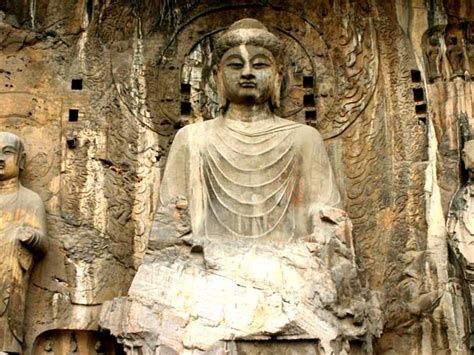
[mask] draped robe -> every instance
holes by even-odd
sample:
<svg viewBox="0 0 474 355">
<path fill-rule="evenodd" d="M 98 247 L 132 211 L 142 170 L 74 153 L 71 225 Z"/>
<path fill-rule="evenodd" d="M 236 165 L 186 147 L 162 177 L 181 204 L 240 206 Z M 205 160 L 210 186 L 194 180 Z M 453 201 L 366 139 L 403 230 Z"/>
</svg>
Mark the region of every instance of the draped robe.
<svg viewBox="0 0 474 355">
<path fill-rule="evenodd" d="M 26 294 L 30 275 L 33 265 L 33 254 L 16 239 L 16 228 L 21 227 L 30 227 L 40 232 L 44 236 L 46 232 L 46 224 L 44 207 L 41 198 L 34 192 L 20 185 L 17 190 L 0 195 L 0 304 L 0 351 L 16 353 L 21 353 L 21 346 L 23 339 L 23 328 Z M 34 247 L 42 249 L 44 245 L 44 240 L 38 240 Z"/>
<path fill-rule="evenodd" d="M 321 136 L 314 128 L 273 116 L 265 120 L 253 122 L 242 122 L 221 117 L 208 121 L 189 125 L 178 131 L 171 148 L 160 189 L 160 203 L 164 206 L 179 198 L 188 199 L 193 235 L 199 237 L 222 238 L 244 238 L 287 242 L 312 233 L 312 215 L 316 205 L 340 207 L 340 196 Z"/>
</svg>

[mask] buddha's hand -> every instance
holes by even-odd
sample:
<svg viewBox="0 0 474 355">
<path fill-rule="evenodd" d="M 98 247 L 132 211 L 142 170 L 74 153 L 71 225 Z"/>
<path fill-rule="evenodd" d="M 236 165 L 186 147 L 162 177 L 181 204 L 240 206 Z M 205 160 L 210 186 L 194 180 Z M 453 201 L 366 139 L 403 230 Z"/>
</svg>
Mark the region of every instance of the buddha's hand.
<svg viewBox="0 0 474 355">
<path fill-rule="evenodd" d="M 352 224 L 347 214 L 344 210 L 330 206 L 320 205 L 315 205 L 312 210 L 312 215 L 313 235 L 314 241 L 322 244 L 326 244 L 335 239 L 338 241 L 343 243 L 348 248 L 352 249 Z"/>
<path fill-rule="evenodd" d="M 31 250 L 33 250 L 39 247 L 43 238 L 44 238 L 43 233 L 39 230 L 29 226 L 21 226 L 16 229 L 16 239 L 24 246 Z"/>
<path fill-rule="evenodd" d="M 158 250 L 179 245 L 186 244 L 191 236 L 191 223 L 189 214 L 188 201 L 183 197 L 179 197 L 170 201 L 164 205 L 160 205 L 157 210 L 153 219 L 149 238 L 147 248 L 148 251 Z"/>
</svg>

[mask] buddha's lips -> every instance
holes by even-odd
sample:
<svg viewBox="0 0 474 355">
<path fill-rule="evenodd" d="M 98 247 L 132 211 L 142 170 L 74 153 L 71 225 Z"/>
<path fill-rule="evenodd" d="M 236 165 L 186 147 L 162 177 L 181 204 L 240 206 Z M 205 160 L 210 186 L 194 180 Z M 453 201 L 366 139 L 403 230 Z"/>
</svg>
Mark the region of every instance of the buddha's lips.
<svg viewBox="0 0 474 355">
<path fill-rule="evenodd" d="M 256 83 L 251 81 L 242 81 L 240 83 L 239 81 L 239 85 L 242 87 L 247 88 L 254 88 L 256 87 Z"/>
</svg>

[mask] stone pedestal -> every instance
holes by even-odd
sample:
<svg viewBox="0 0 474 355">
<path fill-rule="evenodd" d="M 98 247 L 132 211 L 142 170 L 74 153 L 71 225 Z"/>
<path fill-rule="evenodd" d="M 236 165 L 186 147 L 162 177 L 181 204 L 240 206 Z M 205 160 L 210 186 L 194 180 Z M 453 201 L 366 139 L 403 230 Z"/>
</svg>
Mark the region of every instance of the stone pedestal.
<svg viewBox="0 0 474 355">
<path fill-rule="evenodd" d="M 117 298 L 105 305 L 101 317 L 101 326 L 107 329 L 123 343 L 129 354 L 312 354 L 371 353 L 371 339 L 379 334 L 382 322 L 376 295 L 361 287 L 351 251 L 335 238 L 324 244 L 305 242 L 286 244 L 251 244 L 247 241 L 207 241 L 199 244 L 169 247 L 147 255 L 137 273 L 127 297 Z"/>
</svg>

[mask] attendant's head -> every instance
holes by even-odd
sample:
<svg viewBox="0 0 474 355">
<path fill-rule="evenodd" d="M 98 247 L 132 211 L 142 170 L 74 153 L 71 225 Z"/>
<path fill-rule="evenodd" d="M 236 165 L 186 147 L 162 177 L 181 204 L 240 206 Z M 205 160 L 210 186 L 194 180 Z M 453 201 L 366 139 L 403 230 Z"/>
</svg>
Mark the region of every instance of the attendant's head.
<svg viewBox="0 0 474 355">
<path fill-rule="evenodd" d="M 12 133 L 6 132 L 0 132 L 0 181 L 5 181 L 13 179 L 18 179 L 20 172 L 24 168 L 25 156 L 24 147 L 22 142 L 20 138 L 16 135 Z"/>
<path fill-rule="evenodd" d="M 282 45 L 279 39 L 273 34 L 259 21 L 247 18 L 236 22 L 217 40 L 213 54 L 213 72 L 218 91 L 219 106 L 225 111 L 229 103 L 248 105 L 259 105 L 268 103 L 272 110 L 280 106 L 280 92 L 283 69 L 281 63 Z"/>
</svg>

